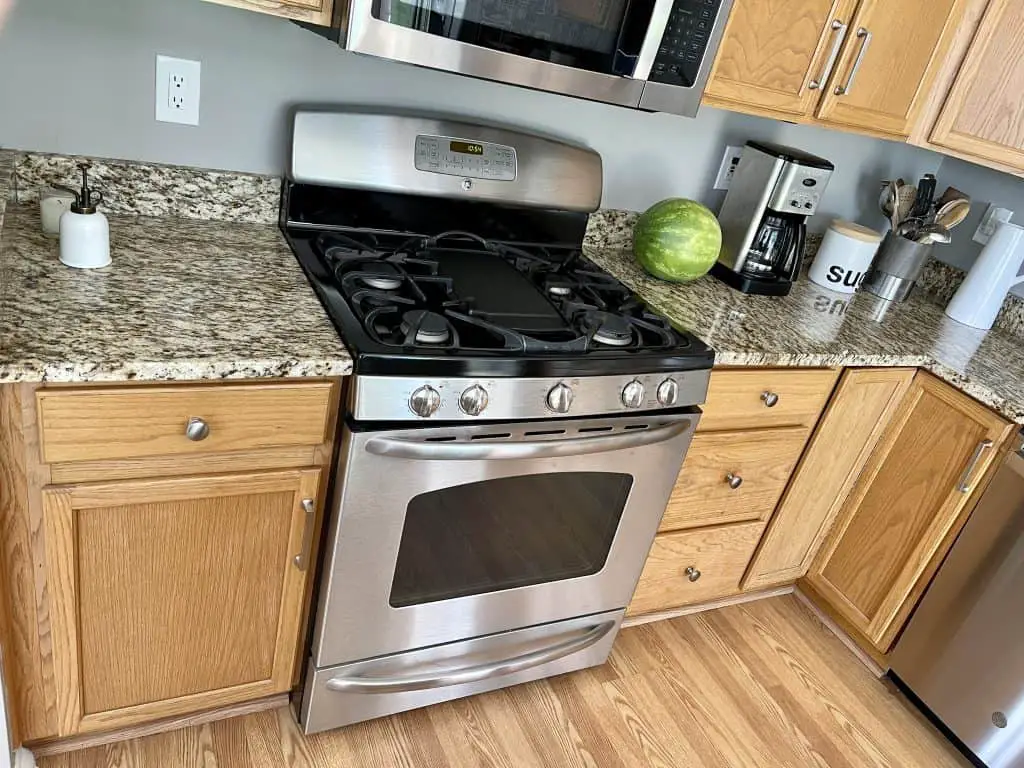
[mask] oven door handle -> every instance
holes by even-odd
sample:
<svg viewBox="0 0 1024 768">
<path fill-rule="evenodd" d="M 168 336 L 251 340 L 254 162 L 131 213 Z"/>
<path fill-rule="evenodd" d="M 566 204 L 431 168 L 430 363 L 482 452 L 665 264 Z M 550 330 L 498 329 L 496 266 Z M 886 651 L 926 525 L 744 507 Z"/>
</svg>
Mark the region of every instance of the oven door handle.
<svg viewBox="0 0 1024 768">
<path fill-rule="evenodd" d="M 566 639 L 547 647 L 494 662 L 426 674 L 401 677 L 374 677 L 357 675 L 332 677 L 325 684 L 328 689 L 336 692 L 386 694 L 425 690 L 479 682 L 492 678 L 524 671 L 562 658 L 583 650 L 597 643 L 616 627 L 617 621 L 611 620 L 587 628 L 578 636 Z"/>
<path fill-rule="evenodd" d="M 597 453 L 642 447 L 670 440 L 694 429 L 696 420 L 687 418 L 671 424 L 648 429 L 564 440 L 505 442 L 428 442 L 397 437 L 380 436 L 371 438 L 365 445 L 366 451 L 375 455 L 414 460 L 452 460 L 471 461 L 505 459 L 538 459 Z"/>
</svg>

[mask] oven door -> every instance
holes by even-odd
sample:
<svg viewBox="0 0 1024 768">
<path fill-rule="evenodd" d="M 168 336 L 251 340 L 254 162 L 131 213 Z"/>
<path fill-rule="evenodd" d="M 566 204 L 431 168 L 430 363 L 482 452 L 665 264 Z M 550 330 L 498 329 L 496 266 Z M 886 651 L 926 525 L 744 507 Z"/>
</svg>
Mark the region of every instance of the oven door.
<svg viewBox="0 0 1024 768">
<path fill-rule="evenodd" d="M 672 11 L 672 0 L 431 0 L 349 0 L 345 46 L 351 50 L 414 64 L 636 108 Z"/>
<path fill-rule="evenodd" d="M 313 650 L 315 666 L 321 667 L 626 607 L 631 598 L 700 413 L 677 414 L 375 431 L 345 430 L 338 503 L 332 521 Z"/>
</svg>

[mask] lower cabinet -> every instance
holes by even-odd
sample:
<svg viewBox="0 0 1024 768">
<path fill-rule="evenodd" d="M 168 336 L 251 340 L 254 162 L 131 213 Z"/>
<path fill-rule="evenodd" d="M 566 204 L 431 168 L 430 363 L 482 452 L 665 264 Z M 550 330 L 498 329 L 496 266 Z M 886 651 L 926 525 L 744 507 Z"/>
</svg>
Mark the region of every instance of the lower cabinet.
<svg viewBox="0 0 1024 768">
<path fill-rule="evenodd" d="M 299 637 L 320 479 L 319 469 L 294 469 L 243 474 L 124 481 L 45 488 L 42 492 L 51 619 L 58 736 L 85 733 L 222 706 L 289 690 Z"/>
<path fill-rule="evenodd" d="M 982 488 L 989 467 L 1017 428 L 950 386 L 925 373 L 918 373 L 881 440 L 871 453 L 829 535 L 812 564 L 806 580 L 813 597 L 882 655 L 888 651 L 969 514 L 971 501 Z"/>
</svg>

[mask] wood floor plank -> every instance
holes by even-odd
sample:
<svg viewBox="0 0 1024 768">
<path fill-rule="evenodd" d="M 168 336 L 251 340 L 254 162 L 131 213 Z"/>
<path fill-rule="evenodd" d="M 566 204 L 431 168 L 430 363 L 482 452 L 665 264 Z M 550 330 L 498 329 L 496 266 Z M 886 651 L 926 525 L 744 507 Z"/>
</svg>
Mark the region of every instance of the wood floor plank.
<svg viewBox="0 0 1024 768">
<path fill-rule="evenodd" d="M 795 598 L 788 595 L 629 628 L 619 634 L 608 665 L 305 737 L 285 707 L 39 760 L 41 768 L 481 768 L 825 768 L 962 768 L 968 764 L 900 695 L 875 678 L 817 618 Z"/>
</svg>

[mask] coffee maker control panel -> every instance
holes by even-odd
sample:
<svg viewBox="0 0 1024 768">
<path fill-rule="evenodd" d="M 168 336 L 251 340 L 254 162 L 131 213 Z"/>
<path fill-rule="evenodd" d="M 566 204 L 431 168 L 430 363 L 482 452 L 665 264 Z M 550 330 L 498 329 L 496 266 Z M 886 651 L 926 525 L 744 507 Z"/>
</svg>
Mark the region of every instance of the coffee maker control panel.
<svg viewBox="0 0 1024 768">
<path fill-rule="evenodd" d="M 768 204 L 769 208 L 775 211 L 812 215 L 816 211 L 831 175 L 831 170 L 805 166 L 791 161 L 786 162 Z"/>
</svg>

